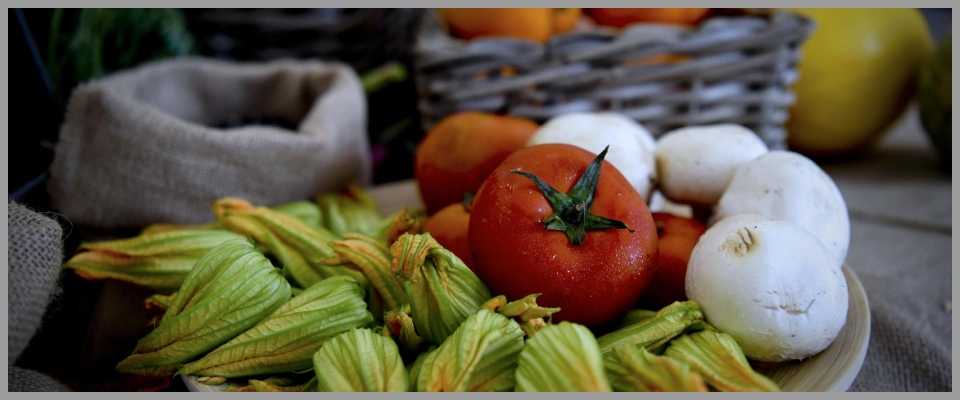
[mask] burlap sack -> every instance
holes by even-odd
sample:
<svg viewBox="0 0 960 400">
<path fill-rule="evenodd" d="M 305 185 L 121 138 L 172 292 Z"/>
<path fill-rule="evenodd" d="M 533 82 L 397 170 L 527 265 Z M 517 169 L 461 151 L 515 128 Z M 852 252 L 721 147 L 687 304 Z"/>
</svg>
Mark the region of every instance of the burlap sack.
<svg viewBox="0 0 960 400">
<path fill-rule="evenodd" d="M 249 64 L 191 58 L 159 61 L 80 86 L 72 93 L 51 168 L 48 186 L 52 207 L 78 226 L 106 229 L 134 228 L 157 222 L 195 224 L 214 220 L 210 205 L 220 197 L 237 196 L 256 204 L 271 205 L 310 198 L 320 192 L 334 190 L 351 180 L 367 184 L 371 175 L 366 127 L 366 100 L 359 78 L 351 68 L 338 63 L 287 60 Z M 219 130 L 225 122 L 254 117 L 271 117 L 300 122 L 296 132 L 264 125 L 251 125 Z"/>
<path fill-rule="evenodd" d="M 61 239 L 62 229 L 57 222 L 14 202 L 9 202 L 8 207 L 9 256 L 8 277 L 8 365 L 12 365 L 26 347 L 39 326 L 46 307 L 54 294 L 58 292 L 57 282 L 61 269 L 63 247 Z"/>
<path fill-rule="evenodd" d="M 35 371 L 11 366 L 8 375 L 8 392 L 59 392 L 70 391 L 70 389 L 61 383 L 50 377 L 42 373 Z"/>
<path fill-rule="evenodd" d="M 61 269 L 63 245 L 61 239 L 62 230 L 59 224 L 54 220 L 32 211 L 14 202 L 9 202 L 8 207 L 8 375 L 8 391 L 65 391 L 70 389 L 55 380 L 39 372 L 15 367 L 14 364 L 38 329 L 48 303 L 59 292 L 58 279 Z"/>
</svg>

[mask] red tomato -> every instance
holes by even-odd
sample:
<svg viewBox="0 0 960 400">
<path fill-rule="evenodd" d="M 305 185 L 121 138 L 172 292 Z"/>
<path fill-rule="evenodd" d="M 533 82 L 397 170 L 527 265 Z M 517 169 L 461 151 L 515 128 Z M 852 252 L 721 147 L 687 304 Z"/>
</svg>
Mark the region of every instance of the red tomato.
<svg viewBox="0 0 960 400">
<path fill-rule="evenodd" d="M 554 215 L 554 209 L 545 195 L 529 177 L 509 172 L 514 169 L 533 174 L 561 193 L 569 193 L 596 156 L 578 147 L 565 144 L 543 144 L 520 149 L 505 159 L 484 182 L 474 200 L 469 226 L 469 240 L 477 275 L 495 295 L 505 295 L 510 301 L 535 293 L 541 293 L 536 302 L 543 307 L 561 307 L 560 312 L 553 314 L 553 322 L 570 321 L 593 327 L 608 322 L 628 311 L 651 281 L 658 248 L 655 224 L 643 199 L 616 168 L 603 161 L 592 205 L 586 212 L 622 222 L 631 229 L 610 229 L 586 230 L 581 245 L 575 245 L 565 232 L 545 229 L 545 221 Z"/>
<path fill-rule="evenodd" d="M 706 231 L 706 227 L 701 223 L 693 219 L 681 217 L 666 213 L 653 213 L 653 218 L 658 226 L 659 250 L 656 275 L 649 287 L 637 303 L 644 309 L 658 310 L 676 301 L 688 301 L 685 291 L 685 276 L 690 256 L 701 235 Z"/>
<path fill-rule="evenodd" d="M 423 227 L 423 231 L 430 233 L 439 244 L 452 252 L 459 258 L 472 270 L 474 270 L 474 265 L 470 251 L 468 236 L 468 227 L 470 215 L 468 211 L 462 203 L 455 203 L 443 208 L 435 214 L 427 219 Z"/>
</svg>

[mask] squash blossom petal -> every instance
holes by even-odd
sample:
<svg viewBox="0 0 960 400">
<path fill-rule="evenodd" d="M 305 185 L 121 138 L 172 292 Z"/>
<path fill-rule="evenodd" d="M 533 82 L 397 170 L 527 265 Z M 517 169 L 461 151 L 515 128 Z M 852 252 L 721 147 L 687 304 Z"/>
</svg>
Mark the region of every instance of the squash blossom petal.
<svg viewBox="0 0 960 400">
<path fill-rule="evenodd" d="M 469 268 L 454 254 L 437 243 L 428 232 L 421 235 L 404 234 L 391 246 L 393 271 L 403 279 L 405 290 L 411 306 L 411 314 L 417 333 L 429 342 L 438 345 L 454 332 L 467 317 L 476 313 L 480 306 L 491 297 L 489 290 Z"/>
<path fill-rule="evenodd" d="M 533 336 L 534 333 L 547 325 L 543 318 L 551 316 L 554 313 L 560 311 L 560 308 L 547 308 L 539 306 L 536 302 L 536 298 L 541 294 L 531 294 L 521 299 L 508 303 L 503 295 L 497 296 L 489 300 L 480 307 L 482 309 L 489 309 L 507 317 L 515 318 L 518 322 L 528 338 Z"/>
<path fill-rule="evenodd" d="M 643 347 L 639 347 L 629 344 L 622 344 L 614 348 L 604 360 L 605 371 L 615 391 L 670 392 L 707 392 L 708 390 L 703 378 L 691 369 L 690 365 L 668 357 L 654 355 Z"/>
<path fill-rule="evenodd" d="M 323 345 L 313 356 L 313 364 L 318 382 L 318 390 L 328 392 L 406 392 L 409 386 L 408 373 L 399 354 L 398 346 L 389 338 L 378 334 L 369 329 L 352 329 L 334 337 Z"/>
<path fill-rule="evenodd" d="M 338 238 L 324 228 L 312 227 L 301 220 L 265 207 L 256 207 L 244 200 L 235 198 L 223 198 L 214 203 L 213 208 L 219 221 L 232 231 L 251 237 L 260 245 L 264 246 L 284 267 L 284 273 L 289 274 L 299 286 L 306 288 L 326 278 L 343 275 L 351 276 L 366 288 L 367 282 L 361 271 L 345 266 L 332 266 L 323 264 L 318 261 L 333 256 L 334 252 L 328 243 Z"/>
<path fill-rule="evenodd" d="M 391 337 L 395 337 L 397 342 L 402 350 L 408 353 L 412 353 L 418 351 L 421 346 L 425 341 L 417 334 L 413 320 L 410 316 L 411 309 L 409 304 L 404 304 L 400 309 L 388 311 L 385 315 L 384 320 L 384 326 L 385 334 Z"/>
<path fill-rule="evenodd" d="M 305 381 L 301 379 L 295 379 L 288 377 L 270 377 L 262 380 L 256 379 L 250 379 L 247 386 L 232 388 L 227 389 L 231 392 L 299 392 L 304 391 L 311 382 L 315 381 L 315 378 Z"/>
<path fill-rule="evenodd" d="M 380 241 L 369 236 L 359 234 L 349 233 L 344 235 L 342 240 L 332 241 L 330 245 L 336 255 L 320 262 L 329 265 L 348 265 L 362 272 L 383 301 L 383 305 L 386 310 L 397 310 L 404 304 L 408 302 L 403 283 L 391 270 L 391 257 L 390 248 Z"/>
<path fill-rule="evenodd" d="M 280 373 L 306 370 L 312 367 L 312 356 L 330 338 L 351 328 L 368 326 L 373 320 L 363 300 L 364 292 L 358 283 L 350 277 L 340 276 L 326 279 L 306 289 L 299 295 L 289 299 L 285 304 L 251 328 L 207 354 L 202 358 L 183 366 L 178 373 L 185 375 L 236 377 Z"/>
<path fill-rule="evenodd" d="M 721 391 L 756 391 L 775 392 L 780 391 L 779 386 L 771 380 L 751 368 L 739 345 L 730 335 L 712 330 L 704 330 L 699 332 L 687 334 L 671 341 L 664 352 L 664 356 L 676 359 L 688 364 L 705 379 L 709 385 Z"/>
<path fill-rule="evenodd" d="M 526 345 L 520 355 L 519 363 L 516 373 L 516 391 L 543 392 L 565 392 L 569 391 L 582 392 L 608 392 L 612 390 L 604 372 L 599 346 L 590 330 L 584 326 L 564 321 L 556 325 L 548 325 L 527 341 Z"/>
<path fill-rule="evenodd" d="M 426 351 L 419 353 L 414 362 L 407 366 L 410 385 L 409 389 L 413 392 L 419 391 L 417 386 L 417 382 L 423 363 L 428 356 L 437 350 L 437 346 L 430 345 Z"/>
<path fill-rule="evenodd" d="M 132 355 L 120 362 L 116 368 L 119 372 L 140 375 L 163 376 L 173 373 L 183 364 L 190 361 L 243 332 L 273 312 L 291 297 L 290 286 L 276 267 L 251 243 L 244 240 L 231 240 L 216 246 L 199 259 L 186 278 L 155 329 L 137 343 Z"/>
<path fill-rule="evenodd" d="M 659 353 L 668 342 L 685 331 L 702 329 L 703 319 L 703 313 L 699 305 L 694 301 L 687 301 L 683 302 L 676 302 L 663 308 L 650 318 L 645 318 L 638 322 L 602 336 L 597 341 L 603 354 L 610 352 L 615 346 L 626 343 L 644 347 L 655 353 Z"/>
<path fill-rule="evenodd" d="M 362 187 L 355 183 L 350 183 L 342 191 L 331 193 L 323 193 L 316 196 L 315 201 L 319 208 L 322 218 L 321 225 L 327 230 L 338 236 L 348 233 L 358 233 L 366 235 L 375 235 L 383 217 L 376 202 Z"/>
<path fill-rule="evenodd" d="M 426 212 L 422 209 L 413 209 L 405 207 L 403 209 L 393 214 L 382 220 L 376 234 L 373 236 L 388 245 L 392 245 L 398 238 L 404 234 L 420 234 L 426 219 Z"/>
<path fill-rule="evenodd" d="M 524 347 L 523 332 L 514 320 L 488 310 L 481 310 L 465 320 L 455 332 L 444 341 L 436 351 L 429 354 L 424 360 L 420 369 L 417 384 L 417 391 L 440 391 L 444 392 L 459 391 L 512 391 L 516 383 L 515 376 L 519 356 Z"/>
<path fill-rule="evenodd" d="M 214 230 L 196 229 L 142 234 L 132 238 L 117 240 L 89 242 L 82 243 L 78 248 L 79 252 L 64 264 L 63 268 L 72 270 L 80 276 L 87 280 L 110 279 L 124 281 L 162 291 L 174 290 L 182 284 L 184 279 L 200 258 L 212 248 L 229 240 L 243 239 L 243 236 L 224 230 Z"/>
<path fill-rule="evenodd" d="M 322 222 L 322 215 L 320 209 L 315 203 L 308 201 L 297 201 L 270 207 L 275 211 L 293 217 L 303 222 L 310 227 L 317 228 L 323 227 Z"/>
</svg>

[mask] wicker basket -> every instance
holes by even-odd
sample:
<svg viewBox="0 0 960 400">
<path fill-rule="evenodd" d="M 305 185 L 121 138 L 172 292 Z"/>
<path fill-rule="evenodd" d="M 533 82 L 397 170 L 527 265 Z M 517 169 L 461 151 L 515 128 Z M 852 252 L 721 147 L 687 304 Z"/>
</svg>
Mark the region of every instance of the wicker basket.
<svg viewBox="0 0 960 400">
<path fill-rule="evenodd" d="M 752 129 L 773 149 L 785 149 L 786 132 L 783 126 L 795 97 L 789 87 L 797 78 L 796 64 L 800 58 L 799 46 L 815 27 L 811 20 L 790 12 L 744 11 L 736 15 L 713 16 L 694 28 L 657 24 L 638 24 L 621 31 L 600 27 L 591 27 L 555 36 L 545 45 L 513 38 L 490 38 L 467 41 L 453 38 L 446 33 L 435 13 L 428 13 L 420 30 L 415 53 L 415 73 L 423 128 L 428 129 L 449 114 L 463 110 L 477 110 L 527 117 L 541 122 L 557 115 L 573 112 L 618 111 L 640 122 L 655 136 L 686 125 L 737 123 Z"/>
</svg>

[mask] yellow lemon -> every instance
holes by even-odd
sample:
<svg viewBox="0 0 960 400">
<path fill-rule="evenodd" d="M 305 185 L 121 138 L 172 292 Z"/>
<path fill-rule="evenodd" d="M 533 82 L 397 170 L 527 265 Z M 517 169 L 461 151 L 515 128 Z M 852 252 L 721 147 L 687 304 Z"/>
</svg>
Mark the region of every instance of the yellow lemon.
<svg viewBox="0 0 960 400">
<path fill-rule="evenodd" d="M 922 14 L 917 9 L 793 9 L 798 13 L 808 16 L 816 22 L 817 28 L 802 46 L 803 58 L 798 66 L 800 78 L 792 87 L 798 98 L 791 110 L 787 124 L 789 149 L 813 156 L 839 156 L 862 152 L 870 148 L 905 109 L 914 93 L 917 73 L 923 59 L 932 49 L 932 38 Z"/>
</svg>

